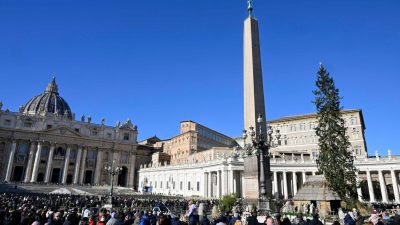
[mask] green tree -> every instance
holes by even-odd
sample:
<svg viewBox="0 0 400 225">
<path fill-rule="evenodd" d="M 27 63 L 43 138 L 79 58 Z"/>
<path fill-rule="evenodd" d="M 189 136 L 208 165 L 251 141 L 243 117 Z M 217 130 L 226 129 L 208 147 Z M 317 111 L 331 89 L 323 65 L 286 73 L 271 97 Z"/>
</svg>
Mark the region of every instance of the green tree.
<svg viewBox="0 0 400 225">
<path fill-rule="evenodd" d="M 319 139 L 319 154 L 317 162 L 318 168 L 320 173 L 324 174 L 330 188 L 338 194 L 342 200 L 351 205 L 353 205 L 358 202 L 356 176 L 352 153 L 350 150 L 351 145 L 346 134 L 346 128 L 341 113 L 342 108 L 340 104 L 341 97 L 339 95 L 339 89 L 335 88 L 335 83 L 333 79 L 323 66 L 324 65 L 320 64 L 316 82 L 317 89 L 313 91 L 315 98 L 314 104 L 316 106 L 318 118 L 318 125 L 316 128 L 316 134 Z"/>
<path fill-rule="evenodd" d="M 221 200 L 219 204 L 219 208 L 221 212 L 224 212 L 231 211 L 233 207 L 235 204 L 237 198 L 237 194 L 228 194 L 230 195 L 226 195 L 222 196 Z"/>
</svg>

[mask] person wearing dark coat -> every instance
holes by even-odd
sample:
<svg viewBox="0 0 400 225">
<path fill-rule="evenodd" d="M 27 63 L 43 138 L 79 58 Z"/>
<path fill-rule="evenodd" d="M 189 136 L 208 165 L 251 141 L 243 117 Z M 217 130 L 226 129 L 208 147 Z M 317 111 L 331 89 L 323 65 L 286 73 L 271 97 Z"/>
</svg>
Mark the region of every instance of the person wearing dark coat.
<svg viewBox="0 0 400 225">
<path fill-rule="evenodd" d="M 200 221 L 200 225 L 210 225 L 211 224 L 209 218 L 208 220 L 207 216 L 203 216 L 201 220 Z"/>
</svg>

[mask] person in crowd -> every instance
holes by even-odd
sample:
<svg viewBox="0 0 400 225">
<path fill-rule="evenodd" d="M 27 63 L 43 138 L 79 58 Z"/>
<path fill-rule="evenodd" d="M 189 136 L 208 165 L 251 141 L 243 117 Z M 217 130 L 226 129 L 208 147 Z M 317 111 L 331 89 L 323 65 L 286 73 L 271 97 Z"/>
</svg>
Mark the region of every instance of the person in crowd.
<svg viewBox="0 0 400 225">
<path fill-rule="evenodd" d="M 197 225 L 198 221 L 198 209 L 196 205 L 193 201 L 190 200 L 188 203 L 188 210 L 186 214 L 186 218 L 187 216 L 188 218 L 189 225 Z"/>
<path fill-rule="evenodd" d="M 268 216 L 265 221 L 264 224 L 267 225 L 274 225 L 274 219 L 272 217 Z"/>
<path fill-rule="evenodd" d="M 309 225 L 323 225 L 323 224 L 319 219 L 319 215 L 315 213 L 314 215 L 313 213 L 313 218 L 309 223 Z"/>
<path fill-rule="evenodd" d="M 374 225 L 376 225 L 378 223 L 379 219 L 379 215 L 378 215 L 376 210 L 374 210 L 376 209 L 372 210 L 370 217 L 368 218 L 368 222 L 370 222 Z"/>
</svg>

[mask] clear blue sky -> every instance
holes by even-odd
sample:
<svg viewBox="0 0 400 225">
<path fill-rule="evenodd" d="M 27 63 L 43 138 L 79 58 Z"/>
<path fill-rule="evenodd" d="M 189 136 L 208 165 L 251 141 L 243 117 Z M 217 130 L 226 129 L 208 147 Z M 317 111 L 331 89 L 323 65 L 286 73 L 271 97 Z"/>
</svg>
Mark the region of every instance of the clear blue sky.
<svg viewBox="0 0 400 225">
<path fill-rule="evenodd" d="M 15 111 L 33 96 L 42 92 L 54 73 L 57 77 L 61 95 L 66 99 L 79 119 L 82 114 L 92 116 L 94 122 L 99 122 L 103 116 L 107 124 L 114 125 L 117 120 L 126 120 L 129 116 L 138 127 L 140 140 L 156 134 L 163 139 L 178 134 L 180 120 L 193 120 L 231 136 L 240 135 L 243 124 L 243 88 L 242 41 L 243 21 L 247 15 L 246 0 L 196 0 L 62 1 L 0 1 L 0 97 L 5 107 Z M 396 154 L 400 154 L 399 128 L 400 102 L 399 86 L 400 42 L 400 0 L 338 0 L 332 1 L 310 0 L 254 0 L 254 15 L 259 19 L 267 118 L 273 119 L 285 116 L 315 112 L 312 102 L 318 65 L 321 60 L 335 80 L 343 98 L 342 105 L 346 108 L 361 108 L 364 114 L 367 142 L 370 154 L 377 150 L 385 154 L 389 147 Z"/>
</svg>

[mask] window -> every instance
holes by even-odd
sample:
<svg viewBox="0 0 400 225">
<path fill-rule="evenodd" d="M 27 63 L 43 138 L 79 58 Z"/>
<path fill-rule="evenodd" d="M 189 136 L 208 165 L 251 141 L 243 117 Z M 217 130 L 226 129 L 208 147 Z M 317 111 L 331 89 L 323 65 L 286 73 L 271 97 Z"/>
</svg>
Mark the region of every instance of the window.
<svg viewBox="0 0 400 225">
<path fill-rule="evenodd" d="M 305 130 L 305 123 L 300 123 L 300 130 L 303 131 Z"/>
<path fill-rule="evenodd" d="M 5 119 L 3 123 L 3 125 L 8 126 L 12 125 L 11 124 L 11 120 L 9 119 Z"/>
<path fill-rule="evenodd" d="M 181 180 L 180 185 L 180 190 L 182 190 L 183 186 L 183 182 Z"/>
<path fill-rule="evenodd" d="M 356 125 L 357 122 L 355 117 L 351 117 L 351 125 Z"/>
<path fill-rule="evenodd" d="M 25 121 L 23 125 L 25 126 L 23 127 L 30 128 L 31 128 L 33 124 L 31 121 Z"/>
<path fill-rule="evenodd" d="M 47 125 L 47 129 L 51 129 L 52 127 L 52 125 Z"/>
<path fill-rule="evenodd" d="M 188 190 L 191 190 L 190 183 L 189 181 L 188 184 Z"/>
<path fill-rule="evenodd" d="M 127 140 L 125 141 L 129 140 L 129 133 L 124 133 L 124 138 L 123 136 L 124 140 Z"/>
<path fill-rule="evenodd" d="M 94 151 L 91 150 L 87 152 L 87 159 L 90 160 L 94 160 L 95 154 L 94 156 Z"/>
<path fill-rule="evenodd" d="M 160 183 L 160 188 L 162 188 L 162 180 Z"/>
<path fill-rule="evenodd" d="M 44 148 L 43 146 L 41 153 L 41 157 L 47 157 L 49 153 L 49 149 L 46 145 Z"/>
<path fill-rule="evenodd" d="M 80 132 L 79 128 L 77 128 L 73 129 L 77 132 Z"/>
<path fill-rule="evenodd" d="M 107 133 L 107 138 L 111 139 L 112 138 L 112 134 L 111 133 Z"/>
<path fill-rule="evenodd" d="M 92 136 L 97 136 L 98 134 L 98 132 L 94 130 L 91 132 Z"/>
<path fill-rule="evenodd" d="M 197 182 L 197 191 L 200 191 L 200 182 Z"/>
<path fill-rule="evenodd" d="M 157 188 L 157 181 L 155 181 L 155 188 Z"/>
<path fill-rule="evenodd" d="M 65 151 L 62 147 L 58 147 L 60 148 L 57 148 L 55 152 L 55 156 L 65 156 Z"/>
</svg>

